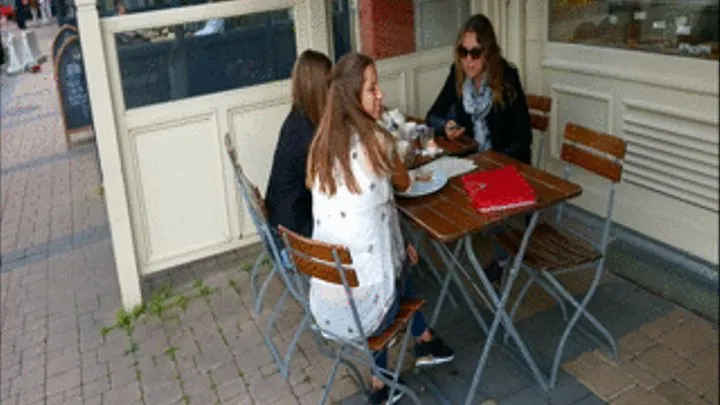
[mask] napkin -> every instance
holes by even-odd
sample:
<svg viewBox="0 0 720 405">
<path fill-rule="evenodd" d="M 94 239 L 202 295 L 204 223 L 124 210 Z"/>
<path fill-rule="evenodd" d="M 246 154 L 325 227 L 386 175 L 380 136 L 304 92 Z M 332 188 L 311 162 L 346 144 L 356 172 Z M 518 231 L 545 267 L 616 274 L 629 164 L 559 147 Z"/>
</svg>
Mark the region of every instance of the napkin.
<svg viewBox="0 0 720 405">
<path fill-rule="evenodd" d="M 449 156 L 445 156 L 420 167 L 424 170 L 433 171 L 441 171 L 446 174 L 449 179 L 469 172 L 477 168 L 477 166 L 471 160 Z"/>
</svg>

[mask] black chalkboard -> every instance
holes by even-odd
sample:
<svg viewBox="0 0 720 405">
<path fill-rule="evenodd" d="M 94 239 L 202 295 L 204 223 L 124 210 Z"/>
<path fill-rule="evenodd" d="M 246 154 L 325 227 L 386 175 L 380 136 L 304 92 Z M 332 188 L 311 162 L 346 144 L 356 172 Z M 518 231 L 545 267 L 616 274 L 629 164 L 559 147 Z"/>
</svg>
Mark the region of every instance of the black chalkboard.
<svg viewBox="0 0 720 405">
<path fill-rule="evenodd" d="M 76 27 L 68 25 L 63 25 L 54 36 L 51 46 L 52 58 L 53 62 L 55 62 L 57 58 L 60 49 L 64 44 L 66 40 L 74 36 L 77 37 L 78 35 Z"/>
<path fill-rule="evenodd" d="M 66 142 L 70 145 L 69 134 L 92 127 L 92 116 L 82 54 L 78 37 L 70 37 L 61 48 L 55 61 L 55 81 L 61 108 L 61 112 L 65 126 Z"/>
</svg>

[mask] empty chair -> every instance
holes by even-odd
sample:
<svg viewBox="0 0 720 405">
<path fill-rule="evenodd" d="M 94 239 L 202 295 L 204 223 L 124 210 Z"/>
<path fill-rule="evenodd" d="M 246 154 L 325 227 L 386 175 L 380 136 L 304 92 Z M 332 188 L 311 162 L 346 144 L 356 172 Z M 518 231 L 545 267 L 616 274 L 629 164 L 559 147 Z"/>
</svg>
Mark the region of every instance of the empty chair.
<svg viewBox="0 0 720 405">
<path fill-rule="evenodd" d="M 552 99 L 548 97 L 531 94 L 527 94 L 526 98 L 530 114 L 531 127 L 540 133 L 540 139 L 537 150 L 537 156 L 534 165 L 536 167 L 543 167 L 543 150 L 547 132 L 549 127 L 549 116 L 552 106 Z"/>
<path fill-rule="evenodd" d="M 572 167 L 577 166 L 609 181 L 610 185 L 606 204 L 606 214 L 600 240 L 596 240 L 567 225 L 563 217 L 563 206 L 558 206 L 554 224 L 544 223 L 538 225 L 531 237 L 522 266 L 528 273 L 530 277 L 517 298 L 510 313 L 511 318 L 515 316 L 517 310 L 530 286 L 537 282 L 554 295 L 558 294 L 576 309 L 567 323 L 556 350 L 550 376 L 550 387 L 554 389 L 564 348 L 570 334 L 581 316 L 586 318 L 601 334 L 608 343 L 613 354 L 617 356 L 617 343 L 611 333 L 593 316 L 586 309 L 598 286 L 604 272 L 604 265 L 611 226 L 616 184 L 620 182 L 623 169 L 622 163 L 626 150 L 626 143 L 621 139 L 611 135 L 600 133 L 571 123 L 566 126 L 560 159 L 566 162 L 565 179 L 569 179 Z M 581 270 L 594 270 L 594 276 L 585 296 L 578 300 L 571 295 L 558 280 L 557 276 Z M 523 234 L 523 229 L 514 228 L 495 236 L 504 249 L 514 254 L 518 251 Z"/>
</svg>

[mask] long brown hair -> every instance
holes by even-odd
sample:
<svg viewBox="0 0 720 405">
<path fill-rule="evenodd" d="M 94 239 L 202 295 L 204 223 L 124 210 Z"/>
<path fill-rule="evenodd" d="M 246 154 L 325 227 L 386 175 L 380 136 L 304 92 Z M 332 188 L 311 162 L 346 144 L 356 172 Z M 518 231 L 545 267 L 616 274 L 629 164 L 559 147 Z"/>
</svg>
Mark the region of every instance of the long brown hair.
<svg viewBox="0 0 720 405">
<path fill-rule="evenodd" d="M 323 111 L 325 107 L 329 80 L 329 74 L 332 68 L 332 62 L 325 54 L 309 49 L 303 52 L 296 61 L 293 69 L 291 78 L 292 86 L 292 100 L 293 108 L 302 111 L 315 126 L 318 125 Z"/>
<path fill-rule="evenodd" d="M 462 96 L 463 84 L 466 78 L 462 66 L 461 60 L 459 56 L 458 49 L 461 45 L 465 33 L 475 33 L 478 44 L 482 47 L 485 64 L 485 70 L 488 76 L 489 86 L 493 92 L 493 105 L 504 105 L 504 97 L 507 93 L 511 100 L 515 98 L 515 90 L 511 88 L 504 82 L 503 71 L 503 61 L 501 49 L 497 42 L 497 38 L 491 22 L 484 14 L 475 14 L 466 21 L 459 33 L 454 53 L 457 93 Z"/>
<path fill-rule="evenodd" d="M 390 159 L 376 133 L 379 133 L 389 141 L 392 137 L 387 131 L 380 127 L 372 117 L 362 108 L 361 97 L 367 68 L 375 68 L 375 63 L 370 57 L 359 53 L 350 53 L 343 56 L 332 69 L 327 104 L 309 152 L 306 181 L 309 189 L 317 181 L 321 192 L 331 196 L 337 192 L 337 181 L 343 181 L 351 193 L 357 194 L 361 191 L 351 170 L 350 155 L 353 134 L 357 133 L 359 141 L 366 151 L 371 168 L 377 176 L 390 172 L 392 167 Z M 342 177 L 335 177 L 338 173 Z"/>
</svg>

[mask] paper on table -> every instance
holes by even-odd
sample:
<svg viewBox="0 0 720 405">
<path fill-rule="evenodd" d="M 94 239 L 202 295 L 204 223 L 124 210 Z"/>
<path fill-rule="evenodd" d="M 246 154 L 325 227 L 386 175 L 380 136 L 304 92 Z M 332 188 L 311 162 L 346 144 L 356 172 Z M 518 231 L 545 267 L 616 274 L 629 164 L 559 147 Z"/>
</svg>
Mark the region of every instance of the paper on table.
<svg viewBox="0 0 720 405">
<path fill-rule="evenodd" d="M 449 156 L 445 156 L 424 165 L 420 169 L 423 171 L 441 171 L 446 174 L 449 179 L 469 172 L 477 168 L 477 167 L 471 160 Z"/>
</svg>

